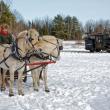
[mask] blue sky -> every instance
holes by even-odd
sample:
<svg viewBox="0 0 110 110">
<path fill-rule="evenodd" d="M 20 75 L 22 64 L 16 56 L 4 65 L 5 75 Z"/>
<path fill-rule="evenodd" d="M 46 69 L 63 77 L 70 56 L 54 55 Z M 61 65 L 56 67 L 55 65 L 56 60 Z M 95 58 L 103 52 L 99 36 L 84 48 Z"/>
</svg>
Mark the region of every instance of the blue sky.
<svg viewBox="0 0 110 110">
<path fill-rule="evenodd" d="M 15 9 L 17 9 L 26 20 L 32 20 L 36 18 L 43 18 L 47 16 L 52 17 L 52 18 L 58 14 L 74 16 L 76 16 L 80 22 L 81 21 L 84 24 L 87 20 L 91 19 L 96 20 L 105 19 L 103 20 L 110 19 L 110 15 L 109 10 L 110 12 L 110 0 L 13 0 L 12 4 L 12 8 Z"/>
</svg>

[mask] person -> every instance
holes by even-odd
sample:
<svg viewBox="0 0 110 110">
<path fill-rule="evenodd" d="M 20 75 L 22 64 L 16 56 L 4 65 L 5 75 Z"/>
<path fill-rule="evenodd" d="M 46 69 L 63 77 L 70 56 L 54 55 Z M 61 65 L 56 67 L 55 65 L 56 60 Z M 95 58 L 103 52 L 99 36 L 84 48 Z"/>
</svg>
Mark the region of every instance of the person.
<svg viewBox="0 0 110 110">
<path fill-rule="evenodd" d="M 6 24 L 2 24 L 0 27 L 0 43 L 5 44 L 6 43 L 7 44 L 11 44 L 12 42 L 12 36 L 10 32 L 9 34 L 9 26 Z"/>
</svg>

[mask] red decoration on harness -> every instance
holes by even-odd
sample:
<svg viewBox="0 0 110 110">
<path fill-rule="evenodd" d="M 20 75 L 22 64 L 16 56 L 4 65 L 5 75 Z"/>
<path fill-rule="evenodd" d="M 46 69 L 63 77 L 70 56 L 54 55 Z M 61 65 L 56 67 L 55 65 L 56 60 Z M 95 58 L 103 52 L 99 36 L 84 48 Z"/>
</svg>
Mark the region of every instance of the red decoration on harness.
<svg viewBox="0 0 110 110">
<path fill-rule="evenodd" d="M 38 65 L 43 65 L 47 64 L 56 63 L 56 61 L 46 61 L 44 62 L 40 62 L 28 63 L 27 66 Z"/>
</svg>

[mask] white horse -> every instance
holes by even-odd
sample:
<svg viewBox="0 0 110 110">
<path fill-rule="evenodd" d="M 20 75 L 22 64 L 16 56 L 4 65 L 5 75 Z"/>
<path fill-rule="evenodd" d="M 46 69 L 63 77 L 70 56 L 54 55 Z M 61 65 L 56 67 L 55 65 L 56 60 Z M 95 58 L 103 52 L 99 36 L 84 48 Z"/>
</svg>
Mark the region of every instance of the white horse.
<svg viewBox="0 0 110 110">
<path fill-rule="evenodd" d="M 28 53 L 34 50 L 35 52 L 35 45 L 38 41 L 38 32 L 36 30 L 32 29 L 29 29 L 31 30 L 21 32 L 17 37 L 17 44 L 18 48 L 15 48 L 19 51 L 15 52 L 14 50 L 15 54 L 13 54 L 11 45 L 5 44 L 0 45 L 0 68 L 3 68 L 4 70 L 3 75 L 2 79 L 3 77 L 2 83 L 4 83 L 6 71 L 9 70 L 10 74 L 9 87 L 9 96 L 13 96 L 14 95 L 13 91 L 14 77 L 14 73 L 17 69 L 18 73 L 18 94 L 20 95 L 24 95 L 23 91 L 22 82 L 22 77 L 24 69 L 25 61 L 23 60 L 27 57 L 27 53 Z M 15 59 L 13 56 L 13 55 L 16 57 Z M 1 77 L 1 73 L 0 75 Z M 4 84 L 3 86 L 5 86 Z"/>
<path fill-rule="evenodd" d="M 37 42 L 37 46 L 41 51 L 42 55 L 44 55 L 44 58 L 40 58 L 35 56 L 34 58 L 32 57 L 30 58 L 30 62 L 34 62 L 38 61 L 39 62 L 40 60 L 41 64 L 43 63 L 41 62 L 49 61 L 49 60 L 51 61 L 53 59 L 55 61 L 59 60 L 60 54 L 60 50 L 62 50 L 63 44 L 63 40 L 53 37 L 55 36 L 50 36 L 48 35 L 46 36 L 42 36 L 42 37 L 38 43 Z M 38 91 L 38 88 L 40 80 L 41 79 L 43 80 L 45 88 L 45 91 L 48 92 L 50 91 L 48 87 L 47 80 L 47 65 L 43 64 L 45 65 L 42 65 L 40 67 L 31 71 L 32 73 L 33 82 L 33 86 L 35 91 Z M 30 66 L 31 69 L 37 66 L 35 65 L 34 66 Z M 47 60 L 45 59 L 47 56 Z M 40 65 L 36 65 L 38 66 Z"/>
<path fill-rule="evenodd" d="M 62 47 L 62 40 L 58 39 L 53 36 L 44 36 L 41 38 L 39 38 L 39 41 L 35 42 L 33 39 L 34 39 L 33 31 L 28 31 L 31 33 L 28 33 L 28 37 L 30 34 L 31 38 L 32 39 L 29 38 L 27 38 L 31 40 L 26 41 L 29 42 L 31 41 L 32 42 L 27 44 L 29 45 L 31 45 L 27 48 L 32 47 L 36 50 L 40 50 L 38 51 L 40 52 L 36 51 L 35 52 L 33 56 L 33 53 L 31 59 L 30 57 L 30 62 L 42 61 L 46 60 L 50 59 L 48 60 L 54 60 L 52 59 L 57 60 L 59 58 L 60 52 L 60 47 Z M 43 65 L 44 66 L 40 65 L 42 66 L 32 71 L 32 75 L 33 81 L 34 90 L 38 91 L 39 78 L 40 76 L 41 75 L 43 79 L 45 86 L 45 91 L 48 92 L 49 92 L 49 90 L 47 84 L 47 66 Z M 24 51 L 22 52 L 28 52 L 26 47 L 28 46 L 25 46 L 24 44 L 25 37 L 22 33 L 20 38 L 18 35 L 17 39 L 19 39 L 18 48 L 19 46 L 20 50 L 23 50 L 20 52 Z M 27 53 L 23 54 L 25 53 L 21 53 L 23 57 Z M 41 58 L 40 58 L 36 55 L 39 55 L 43 57 Z M 35 36 L 37 39 L 38 40 L 38 35 L 35 35 Z M 40 74 L 41 72 L 41 69 L 43 74 L 42 75 Z M 32 69 L 34 66 L 29 67 Z M 22 77 L 21 75 L 20 79 Z M 19 81 L 19 76 L 18 79 Z M 25 47 L 24 49 L 24 45 Z M 42 69 L 43 67 L 43 71 Z M 48 59 L 45 59 L 46 58 Z"/>
</svg>

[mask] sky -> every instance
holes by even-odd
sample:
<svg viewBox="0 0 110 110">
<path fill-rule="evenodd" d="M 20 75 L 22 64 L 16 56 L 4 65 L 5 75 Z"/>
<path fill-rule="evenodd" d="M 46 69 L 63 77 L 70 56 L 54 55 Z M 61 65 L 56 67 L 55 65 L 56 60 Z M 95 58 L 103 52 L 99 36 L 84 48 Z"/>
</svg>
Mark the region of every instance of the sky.
<svg viewBox="0 0 110 110">
<path fill-rule="evenodd" d="M 25 20 L 33 20 L 37 18 L 45 18 L 47 16 L 51 18 L 53 18 L 58 14 L 64 15 L 65 16 L 69 15 L 72 16 L 76 16 L 81 23 L 82 21 L 83 25 L 87 21 L 91 19 L 96 20 L 104 19 L 105 20 L 110 19 L 110 13 L 109 15 L 110 7 L 110 0 L 12 0 L 12 6 L 11 4 L 12 9 L 15 9 L 20 12 L 22 16 L 23 16 Z"/>
</svg>

